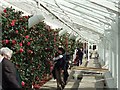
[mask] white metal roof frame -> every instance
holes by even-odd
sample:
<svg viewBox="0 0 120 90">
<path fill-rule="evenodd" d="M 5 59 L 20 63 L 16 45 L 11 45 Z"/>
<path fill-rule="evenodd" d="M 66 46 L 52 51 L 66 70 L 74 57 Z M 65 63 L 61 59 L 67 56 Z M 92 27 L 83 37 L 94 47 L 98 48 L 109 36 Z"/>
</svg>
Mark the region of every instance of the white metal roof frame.
<svg viewBox="0 0 120 90">
<path fill-rule="evenodd" d="M 50 24 L 59 28 L 64 28 L 62 29 L 72 32 L 70 33 L 74 32 L 78 34 L 78 37 L 80 37 L 87 41 L 96 42 L 98 42 L 100 38 L 104 36 L 104 31 L 105 33 L 106 28 L 110 28 L 112 22 L 116 22 L 116 15 L 117 17 L 119 13 L 120 15 L 120 9 L 118 6 L 118 4 L 119 0 L 1 0 L 0 3 L 2 3 L 2 6 L 5 7 L 9 7 L 11 6 L 16 9 L 19 10 L 23 11 L 24 13 L 29 15 L 37 13 L 42 13 L 45 17 L 46 18 L 45 21 L 49 24 Z"/>
</svg>

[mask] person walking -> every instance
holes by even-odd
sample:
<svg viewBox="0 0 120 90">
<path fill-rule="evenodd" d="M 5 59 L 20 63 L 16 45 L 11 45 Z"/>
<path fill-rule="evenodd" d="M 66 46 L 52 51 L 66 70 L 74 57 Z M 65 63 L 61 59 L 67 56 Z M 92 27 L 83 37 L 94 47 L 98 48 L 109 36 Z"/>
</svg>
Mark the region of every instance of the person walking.
<svg viewBox="0 0 120 90">
<path fill-rule="evenodd" d="M 0 64 L 2 67 L 2 88 L 3 90 L 16 89 L 14 90 L 21 89 L 22 88 L 21 84 L 20 77 L 18 77 L 18 74 L 16 69 L 14 65 L 10 60 L 12 56 L 13 52 L 12 50 L 7 47 L 4 47 L 0 49 L 0 54 L 2 57 L 0 59 Z"/>
<path fill-rule="evenodd" d="M 64 61 L 65 59 L 64 64 L 65 62 L 64 66 L 63 79 L 65 86 L 67 84 L 67 80 L 69 76 L 68 70 L 69 66 L 69 61 L 70 57 L 69 54 L 65 53 L 64 55 L 63 53 Z"/>
<path fill-rule="evenodd" d="M 52 73 L 54 78 L 55 80 L 56 78 L 57 85 L 58 90 L 59 88 L 62 89 L 64 88 L 64 82 L 62 78 L 65 66 L 65 64 L 64 55 L 63 55 L 65 52 L 63 48 L 58 48 L 56 54 L 55 52 L 55 57 L 53 58 L 54 62 L 54 65 Z"/>
<path fill-rule="evenodd" d="M 83 55 L 83 51 L 81 47 L 81 49 L 77 48 L 75 50 L 75 54 L 76 54 L 74 59 L 74 63 L 78 66 L 82 64 Z"/>
</svg>

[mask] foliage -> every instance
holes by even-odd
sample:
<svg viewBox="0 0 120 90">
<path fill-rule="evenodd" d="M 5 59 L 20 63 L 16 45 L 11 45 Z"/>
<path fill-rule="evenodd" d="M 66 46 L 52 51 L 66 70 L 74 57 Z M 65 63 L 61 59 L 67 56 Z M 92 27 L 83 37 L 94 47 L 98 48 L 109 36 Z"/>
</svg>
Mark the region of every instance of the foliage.
<svg viewBox="0 0 120 90">
<path fill-rule="evenodd" d="M 14 53 L 11 60 L 15 64 L 17 68 L 20 73 L 21 78 L 25 83 L 24 89 L 25 88 L 30 88 L 33 86 L 31 85 L 39 84 L 41 80 L 43 80 L 46 75 L 47 77 L 47 74 L 50 74 L 50 61 L 52 58 L 54 54 L 54 41 L 55 33 L 58 33 L 53 30 L 47 25 L 43 22 L 41 22 L 38 24 L 29 29 L 28 28 L 28 18 L 29 20 L 30 16 L 22 16 L 23 12 L 19 11 L 15 11 L 11 6 L 11 8 L 7 8 L 3 11 L 2 16 L 2 46 L 6 46 L 13 50 L 14 52 Z"/>
</svg>

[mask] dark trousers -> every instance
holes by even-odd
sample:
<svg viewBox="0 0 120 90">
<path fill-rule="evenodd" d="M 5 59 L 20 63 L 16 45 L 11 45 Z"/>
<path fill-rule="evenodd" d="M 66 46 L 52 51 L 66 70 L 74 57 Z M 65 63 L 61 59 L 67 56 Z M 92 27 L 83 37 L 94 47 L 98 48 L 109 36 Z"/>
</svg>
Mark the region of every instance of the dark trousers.
<svg viewBox="0 0 120 90">
<path fill-rule="evenodd" d="M 61 69 L 59 70 L 55 69 L 57 70 L 55 70 L 56 76 L 57 87 L 59 90 L 59 88 L 63 89 L 64 88 L 64 84 L 63 77 L 61 76 L 63 76 L 61 72 L 62 70 Z"/>
<path fill-rule="evenodd" d="M 82 62 L 82 59 L 78 59 L 80 60 L 77 60 L 77 65 L 78 67 L 80 63 L 81 66 Z"/>
<path fill-rule="evenodd" d="M 67 62 L 66 64 L 63 75 L 63 76 L 64 81 L 65 85 L 68 78 L 69 74 L 68 72 L 68 68 L 69 66 Z"/>
</svg>

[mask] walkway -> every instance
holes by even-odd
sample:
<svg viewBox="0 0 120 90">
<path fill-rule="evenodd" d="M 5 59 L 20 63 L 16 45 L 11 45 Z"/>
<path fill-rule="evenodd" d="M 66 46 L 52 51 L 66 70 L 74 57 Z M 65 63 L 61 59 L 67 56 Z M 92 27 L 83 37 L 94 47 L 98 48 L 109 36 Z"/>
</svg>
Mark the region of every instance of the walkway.
<svg viewBox="0 0 120 90">
<path fill-rule="evenodd" d="M 100 65 L 97 59 L 92 59 L 88 62 L 84 61 L 82 65 L 78 67 L 77 66 L 73 66 L 71 70 L 69 70 L 70 75 L 69 76 L 67 84 L 64 89 L 65 90 L 96 90 L 100 88 L 100 90 L 105 90 L 106 86 L 105 85 L 105 81 L 103 76 L 106 71 L 107 73 L 107 70 L 106 69 L 102 69 L 101 70 Z M 47 83 L 42 86 L 40 90 L 57 90 L 56 86 L 57 88 L 56 80 L 52 79 L 51 80 L 47 82 Z"/>
</svg>

